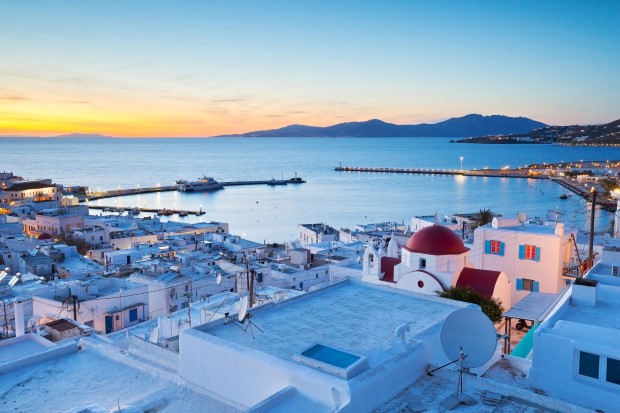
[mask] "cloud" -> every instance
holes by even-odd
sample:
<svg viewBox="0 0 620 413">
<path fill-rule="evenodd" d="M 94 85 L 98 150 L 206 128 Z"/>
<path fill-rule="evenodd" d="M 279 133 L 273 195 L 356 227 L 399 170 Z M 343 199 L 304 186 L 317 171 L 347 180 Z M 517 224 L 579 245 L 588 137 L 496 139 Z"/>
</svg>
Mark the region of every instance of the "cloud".
<svg viewBox="0 0 620 413">
<path fill-rule="evenodd" d="M 24 96 L 14 95 L 0 95 L 0 100 L 15 101 L 25 101 L 32 100 Z"/>
</svg>

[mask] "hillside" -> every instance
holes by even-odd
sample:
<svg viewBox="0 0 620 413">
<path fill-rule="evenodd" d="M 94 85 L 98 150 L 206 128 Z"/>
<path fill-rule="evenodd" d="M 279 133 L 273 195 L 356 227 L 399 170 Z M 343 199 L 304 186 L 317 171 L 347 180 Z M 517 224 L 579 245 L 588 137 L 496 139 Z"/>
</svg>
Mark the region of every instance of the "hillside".
<svg viewBox="0 0 620 413">
<path fill-rule="evenodd" d="M 491 134 L 484 136 L 459 140 L 458 143 L 508 144 L 521 144 L 526 143 L 576 145 L 620 145 L 620 119 L 609 123 L 598 125 L 549 126 L 533 130 L 527 133 L 511 134 Z"/>
<path fill-rule="evenodd" d="M 497 134 L 522 133 L 547 125 L 524 117 L 510 117 L 499 115 L 484 116 L 477 114 L 471 114 L 457 118 L 453 118 L 433 124 L 401 125 L 389 123 L 376 119 L 360 122 L 348 122 L 325 127 L 320 127 L 301 125 L 291 125 L 277 129 L 258 131 L 224 136 L 249 137 L 464 137 Z"/>
</svg>

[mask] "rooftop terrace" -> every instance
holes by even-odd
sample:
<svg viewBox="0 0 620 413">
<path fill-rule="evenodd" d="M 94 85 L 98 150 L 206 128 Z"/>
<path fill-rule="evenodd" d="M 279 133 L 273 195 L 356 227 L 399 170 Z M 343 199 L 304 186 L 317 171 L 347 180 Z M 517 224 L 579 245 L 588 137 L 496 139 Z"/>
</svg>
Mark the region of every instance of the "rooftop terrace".
<svg viewBox="0 0 620 413">
<path fill-rule="evenodd" d="M 388 288 L 363 285 L 357 282 L 349 281 L 279 304 L 255 309 L 252 313 L 252 322 L 262 329 L 263 333 L 254 330 L 255 340 L 249 332 L 245 332 L 236 325 L 226 324 L 199 327 L 200 330 L 227 340 L 259 350 L 280 358 L 289 360 L 314 343 L 318 343 L 368 357 L 371 365 L 375 365 L 389 357 L 394 335 L 395 328 L 406 323 L 410 323 L 411 334 L 416 335 L 442 321 L 450 313 L 458 308 L 460 304 L 439 298 L 392 290 Z"/>
</svg>

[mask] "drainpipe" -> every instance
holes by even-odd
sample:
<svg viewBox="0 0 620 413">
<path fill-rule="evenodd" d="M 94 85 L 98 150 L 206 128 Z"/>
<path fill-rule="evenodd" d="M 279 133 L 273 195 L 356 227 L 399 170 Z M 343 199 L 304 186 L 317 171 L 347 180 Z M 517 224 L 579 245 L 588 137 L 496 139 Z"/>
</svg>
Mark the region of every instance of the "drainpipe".
<svg viewBox="0 0 620 413">
<path fill-rule="evenodd" d="M 23 298 L 19 297 L 14 301 L 15 321 L 15 327 L 16 337 L 19 337 L 25 334 L 24 317 L 24 311 L 23 307 L 24 303 Z"/>
</svg>

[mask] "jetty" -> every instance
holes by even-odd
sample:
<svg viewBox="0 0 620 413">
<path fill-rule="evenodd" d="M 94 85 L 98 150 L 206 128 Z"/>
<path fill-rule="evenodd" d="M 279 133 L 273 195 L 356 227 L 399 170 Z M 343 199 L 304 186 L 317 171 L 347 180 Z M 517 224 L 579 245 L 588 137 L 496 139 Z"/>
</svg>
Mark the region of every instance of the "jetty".
<svg viewBox="0 0 620 413">
<path fill-rule="evenodd" d="M 174 191 L 178 190 L 178 185 L 171 185 L 167 186 L 143 187 L 130 188 L 91 193 L 87 195 L 80 195 L 80 202 L 84 202 L 107 198 L 118 197 L 141 194 Z M 295 177 L 288 179 L 253 180 L 243 181 L 231 181 L 221 182 L 223 187 L 230 186 L 257 185 L 264 185 L 275 186 L 306 183 L 306 181 L 299 177 L 295 176 Z M 143 212 L 157 212 L 158 210 L 146 210 Z M 97 209 L 96 207 L 90 206 L 92 208 Z"/>
<path fill-rule="evenodd" d="M 130 207 L 103 206 L 93 205 L 89 205 L 89 209 L 100 210 L 104 212 L 118 213 L 121 214 L 126 212 L 130 214 L 143 213 L 155 213 L 159 215 L 177 215 L 182 216 L 193 215 L 200 216 L 206 213 L 201 209 L 197 211 L 193 210 L 182 210 L 161 208 L 159 209 L 150 208 Z"/>
<path fill-rule="evenodd" d="M 531 176 L 527 171 L 519 169 L 493 169 L 471 170 L 462 170 L 434 168 L 404 168 L 382 167 L 372 167 L 342 166 L 342 165 L 335 168 L 336 171 L 349 172 L 389 173 L 398 174 L 450 175 L 473 176 L 500 177 L 526 178 L 541 179 L 546 179 L 542 176 Z"/>
<path fill-rule="evenodd" d="M 552 181 L 564 187 L 588 201 L 591 197 L 591 189 L 595 188 L 598 193 L 605 193 L 604 189 L 598 182 L 589 182 L 589 186 L 577 184 L 574 180 L 564 175 L 563 171 L 580 170 L 587 168 L 620 168 L 620 161 L 581 161 L 579 162 L 567 162 L 556 164 L 534 164 L 519 168 L 485 169 L 464 170 L 458 169 L 424 168 L 365 167 L 340 165 L 335 167 L 335 171 L 357 173 L 409 174 L 434 175 L 447 175 L 481 177 L 517 178 L 534 179 L 544 179 Z M 606 211 L 616 212 L 617 202 L 612 199 L 603 199 L 597 200 L 597 205 Z"/>
</svg>

